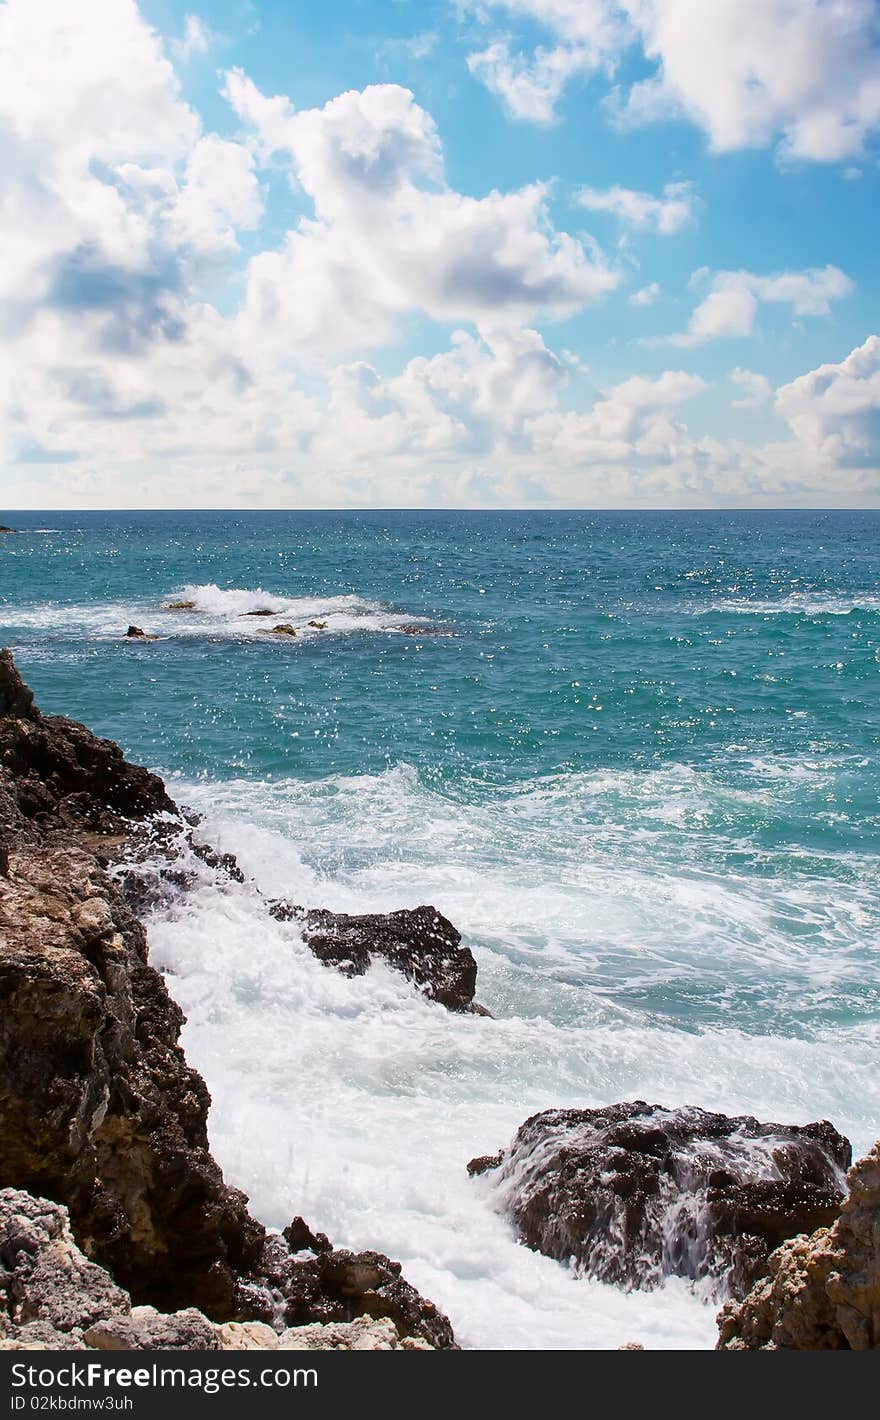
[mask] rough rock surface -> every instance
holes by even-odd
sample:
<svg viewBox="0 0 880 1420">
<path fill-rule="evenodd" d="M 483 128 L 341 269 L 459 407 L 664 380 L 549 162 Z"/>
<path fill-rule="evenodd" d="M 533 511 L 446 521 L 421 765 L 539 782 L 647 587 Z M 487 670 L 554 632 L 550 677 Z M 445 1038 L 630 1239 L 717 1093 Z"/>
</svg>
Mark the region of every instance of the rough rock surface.
<svg viewBox="0 0 880 1420">
<path fill-rule="evenodd" d="M 129 1295 L 116 1285 L 106 1270 L 86 1259 L 74 1241 L 66 1209 L 20 1190 L 0 1189 L 0 1350 L 43 1349 L 156 1350 L 338 1350 L 435 1349 L 421 1337 L 403 1337 L 393 1320 L 364 1315 L 350 1321 L 292 1327 L 270 1326 L 260 1322 L 214 1324 L 195 1307 L 163 1314 L 150 1305 L 132 1307 Z"/>
<path fill-rule="evenodd" d="M 249 1216 L 245 1195 L 227 1185 L 207 1148 L 208 1091 L 197 1072 L 189 1068 L 177 1040 L 183 1017 L 148 958 L 145 930 L 105 866 L 122 851 L 138 824 L 169 824 L 177 835 L 187 826 L 156 775 L 127 763 L 118 747 L 70 720 L 40 715 L 8 652 L 0 652 L 0 820 L 5 834 L 0 855 L 0 1184 L 50 1197 L 68 1207 L 74 1234 L 88 1258 L 103 1265 L 134 1300 L 167 1311 L 196 1307 L 216 1321 L 271 1321 L 281 1306 L 284 1321 L 350 1321 L 360 1313 L 392 1318 L 402 1334 L 419 1334 L 434 1344 L 454 1345 L 449 1321 L 399 1277 L 399 1265 L 377 1255 L 324 1252 L 318 1261 L 275 1237 Z M 240 877 L 235 862 L 202 847 L 204 860 Z"/>
<path fill-rule="evenodd" d="M 856 1163 L 846 1177 L 849 1191 L 833 1226 L 787 1241 L 769 1257 L 769 1274 L 760 1280 L 740 1303 L 729 1302 L 719 1314 L 719 1349 L 737 1350 L 758 1349 L 861 1350 L 880 1349 L 880 1141 L 867 1156 Z"/>
<path fill-rule="evenodd" d="M 461 933 L 431 905 L 382 914 L 349 915 L 320 909 L 304 911 L 284 902 L 274 902 L 269 910 L 281 920 L 298 920 L 301 924 L 305 941 L 319 959 L 351 976 L 365 974 L 374 956 L 381 959 L 413 981 L 426 996 L 454 1011 L 472 1011 L 478 966 L 470 949 L 461 945 Z"/>
<path fill-rule="evenodd" d="M 500 1201 L 527 1245 L 563 1261 L 573 1258 L 579 1267 L 600 1279 L 629 1287 L 652 1287 L 671 1274 L 693 1279 L 716 1278 L 718 1295 L 742 1295 L 766 1268 L 768 1255 L 784 1239 L 833 1220 L 841 1203 L 843 1172 L 850 1162 L 850 1144 L 827 1122 L 797 1126 L 762 1124 L 750 1117 L 732 1118 L 694 1108 L 670 1110 L 638 1101 L 598 1110 L 549 1110 L 526 1120 L 497 1165 L 490 1157 L 472 1161 L 471 1172 L 494 1176 Z"/>
</svg>

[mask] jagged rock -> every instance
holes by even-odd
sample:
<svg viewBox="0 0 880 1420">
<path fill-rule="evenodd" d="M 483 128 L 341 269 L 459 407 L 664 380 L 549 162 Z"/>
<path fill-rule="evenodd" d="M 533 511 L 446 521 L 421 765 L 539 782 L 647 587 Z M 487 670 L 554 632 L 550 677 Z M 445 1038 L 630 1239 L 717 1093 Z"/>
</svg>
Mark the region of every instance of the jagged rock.
<svg viewBox="0 0 880 1420">
<path fill-rule="evenodd" d="M 196 602 L 188 600 L 179 600 L 164 604 L 163 603 L 162 610 L 175 611 L 190 611 L 196 609 Z"/>
<path fill-rule="evenodd" d="M 498 1199 L 527 1245 L 566 1262 L 572 1258 L 580 1268 L 602 1280 L 628 1287 L 653 1287 L 669 1274 L 694 1279 L 715 1277 L 719 1295 L 742 1295 L 766 1269 L 768 1255 L 784 1238 L 831 1221 L 840 1205 L 843 1172 L 850 1162 L 850 1144 L 827 1122 L 797 1126 L 760 1123 L 751 1117 L 730 1118 L 694 1108 L 670 1110 L 640 1101 L 591 1110 L 552 1110 L 533 1116 L 521 1127 L 497 1168 Z"/>
<path fill-rule="evenodd" d="M 307 624 L 311 628 L 323 630 L 327 628 L 328 624 L 326 620 L 309 620 Z"/>
<path fill-rule="evenodd" d="M 280 1246 L 278 1239 L 268 1239 L 262 1263 L 266 1295 L 264 1321 L 279 1314 L 288 1328 L 316 1321 L 324 1323 L 353 1320 L 360 1315 L 393 1320 L 401 1337 L 418 1336 L 437 1348 L 449 1348 L 455 1345 L 451 1324 L 433 1303 L 423 1298 L 401 1275 L 401 1264 L 373 1251 L 356 1253 L 346 1249 L 326 1249 L 317 1237 L 322 1250 L 310 1258 L 292 1257 L 289 1248 Z"/>
<path fill-rule="evenodd" d="M 7 1188 L 0 1190 L 0 1308 L 18 1328 L 31 1323 L 60 1333 L 88 1327 L 93 1321 L 113 1311 L 127 1311 L 130 1306 L 128 1295 L 114 1283 L 107 1271 L 86 1259 L 74 1242 L 66 1210 L 45 1199 L 34 1197 L 24 1191 Z M 30 1327 L 27 1340 L 49 1335 Z"/>
<path fill-rule="evenodd" d="M 290 624 L 279 624 L 271 628 L 261 628 L 262 634 L 276 635 L 292 637 L 296 637 L 298 634 L 297 630 Z"/>
<path fill-rule="evenodd" d="M 477 965 L 470 948 L 461 946 L 461 933 L 432 906 L 424 906 L 383 914 L 350 915 L 319 909 L 304 911 L 285 902 L 274 902 L 269 909 L 279 920 L 296 920 L 300 922 L 307 945 L 320 960 L 352 976 L 365 974 L 373 957 L 381 958 L 416 984 L 427 997 L 455 1011 L 475 1010 L 473 999 L 476 984 Z"/>
<path fill-rule="evenodd" d="M 244 1196 L 226 1186 L 208 1150 L 206 1122 L 210 1097 L 199 1075 L 187 1065 L 177 1041 L 182 1019 L 160 976 L 148 966 L 144 932 L 94 858 L 80 849 L 51 848 L 10 855 L 10 873 L 0 892 L 0 1175 L 31 1191 L 63 1198 L 89 1254 L 106 1265 L 129 1292 L 171 1310 L 191 1302 L 222 1319 L 237 1314 L 236 1278 L 258 1260 L 265 1234 L 248 1215 Z"/>
<path fill-rule="evenodd" d="M 148 1306 L 134 1307 L 128 1315 L 111 1315 L 91 1326 L 84 1333 L 84 1340 L 88 1347 L 103 1350 L 221 1350 L 221 1339 L 216 1328 L 195 1308 L 185 1309 L 172 1314 L 163 1314 Z"/>
<path fill-rule="evenodd" d="M 142 641 L 155 641 L 159 639 L 156 635 L 145 632 L 143 629 L 134 625 L 129 625 L 125 635 L 125 639 L 134 639 Z"/>
<path fill-rule="evenodd" d="M 737 1350 L 758 1349 L 861 1350 L 880 1349 L 880 1140 L 866 1156 L 854 1165 L 847 1176 L 848 1194 L 834 1224 L 786 1242 L 769 1257 L 769 1271 L 740 1303 L 730 1302 L 719 1313 L 719 1349 Z"/>
<path fill-rule="evenodd" d="M 158 777 L 126 761 L 118 747 L 71 720 L 40 715 L 7 650 L 0 653 L 0 822 L 3 826 L 0 884 L 0 1181 L 67 1205 L 74 1233 L 89 1260 L 109 1269 L 124 1298 L 108 1310 L 125 1313 L 128 1297 L 170 1313 L 195 1306 L 214 1321 L 273 1321 L 272 1279 L 284 1273 L 287 1322 L 350 1321 L 360 1312 L 393 1318 L 400 1332 L 454 1345 L 448 1321 L 400 1277 L 400 1266 L 377 1254 L 342 1254 L 327 1249 L 317 1258 L 292 1256 L 290 1246 L 249 1216 L 245 1195 L 227 1185 L 207 1146 L 209 1095 L 202 1078 L 188 1066 L 178 1042 L 183 1017 L 148 958 L 145 932 L 106 867 L 126 849 L 138 856 L 134 823 L 172 840 L 191 831 L 192 821 L 177 809 Z M 190 848 L 231 878 L 242 877 L 235 861 L 187 838 Z M 306 1229 L 305 1248 L 324 1245 Z"/>
<path fill-rule="evenodd" d="M 0 525 L 0 534 L 11 533 L 15 531 L 13 528 L 5 525 Z"/>
</svg>

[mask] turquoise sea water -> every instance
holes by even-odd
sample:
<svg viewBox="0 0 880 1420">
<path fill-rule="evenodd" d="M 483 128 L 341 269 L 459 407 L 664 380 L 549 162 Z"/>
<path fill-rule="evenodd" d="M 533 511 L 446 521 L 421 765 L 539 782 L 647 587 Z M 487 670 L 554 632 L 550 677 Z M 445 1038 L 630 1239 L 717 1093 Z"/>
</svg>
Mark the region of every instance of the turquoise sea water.
<svg viewBox="0 0 880 1420">
<path fill-rule="evenodd" d="M 711 1336 L 711 1314 L 684 1288 L 633 1298 L 585 1282 L 515 1246 L 486 1189 L 462 1178 L 470 1154 L 499 1147 L 532 1108 L 643 1096 L 792 1120 L 828 1116 L 863 1149 L 880 1131 L 878 814 L 880 714 L 880 515 L 873 513 L 158 513 L 8 515 L 18 532 L 0 537 L 0 624 L 44 710 L 74 715 L 171 779 L 172 794 L 207 813 L 206 829 L 269 891 L 348 911 L 432 902 L 454 920 L 479 957 L 480 992 L 496 1021 L 457 1020 L 420 1000 L 391 972 L 350 984 L 317 965 L 241 891 L 210 880 L 151 924 L 152 951 L 189 1018 L 184 1042 L 215 1094 L 211 1136 L 222 1163 L 271 1224 L 300 1211 L 340 1239 L 383 1246 L 444 1306 L 472 1345 L 606 1345 L 640 1337 L 660 1346 Z M 121 639 L 130 622 L 161 637 L 145 645 Z M 296 640 L 265 635 L 278 622 L 297 627 Z M 195 611 L 162 611 L 169 600 L 194 600 Z"/>
</svg>

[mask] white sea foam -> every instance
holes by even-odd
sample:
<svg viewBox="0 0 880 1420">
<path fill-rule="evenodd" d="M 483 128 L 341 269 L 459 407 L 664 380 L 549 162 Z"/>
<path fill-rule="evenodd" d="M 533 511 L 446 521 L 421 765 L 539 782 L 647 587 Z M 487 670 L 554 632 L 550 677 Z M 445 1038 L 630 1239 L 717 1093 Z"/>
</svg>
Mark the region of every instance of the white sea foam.
<svg viewBox="0 0 880 1420">
<path fill-rule="evenodd" d="M 831 615 L 844 616 L 857 612 L 880 612 L 880 597 L 873 593 L 839 595 L 835 593 L 811 592 L 794 592 L 777 599 L 761 598 L 724 598 L 708 605 L 695 608 L 694 615 L 703 615 L 713 612 L 734 613 L 748 615 L 790 615 L 811 617 Z"/>
<path fill-rule="evenodd" d="M 402 1260 L 407 1276 L 450 1314 L 463 1344 L 480 1347 L 613 1347 L 635 1339 L 650 1347 L 710 1346 L 714 1339 L 713 1309 L 684 1284 L 672 1282 L 655 1293 L 624 1293 L 582 1278 L 517 1244 L 486 1180 L 466 1178 L 466 1160 L 504 1145 L 528 1114 L 541 1108 L 643 1098 L 671 1106 L 687 1103 L 789 1123 L 827 1116 L 862 1149 L 873 1140 L 880 1115 L 876 1027 L 867 1022 L 824 1030 L 742 1027 L 751 991 L 757 1018 L 772 1022 L 773 998 L 788 996 L 792 1016 L 810 1013 L 878 975 L 867 925 L 878 905 L 870 886 L 797 876 L 740 879 L 689 861 L 679 821 L 665 825 L 682 852 L 666 854 L 662 813 L 641 838 L 619 816 L 621 802 L 656 808 L 673 787 L 718 814 L 714 784 L 672 769 L 650 776 L 563 776 L 509 792 L 446 796 L 403 766 L 382 774 L 309 783 L 176 785 L 172 792 L 206 812 L 205 837 L 233 852 L 264 893 L 343 910 L 381 910 L 431 901 L 461 927 L 479 960 L 479 993 L 497 1019 L 457 1017 L 423 1000 L 399 975 L 379 965 L 354 982 L 322 966 L 305 950 L 293 926 L 273 921 L 250 884 L 232 885 L 200 866 L 199 888 L 151 921 L 151 951 L 187 1016 L 184 1045 L 212 1090 L 211 1143 L 230 1179 L 249 1191 L 256 1214 L 278 1227 L 300 1212 L 340 1244 L 376 1247 Z M 716 1019 L 686 1028 L 663 1011 L 664 996 L 676 983 L 712 998 Z M 726 1023 L 725 996 L 739 1001 Z"/>
<path fill-rule="evenodd" d="M 6 613 L 9 621 L 17 626 L 70 634 L 83 634 L 95 639 L 118 639 L 132 623 L 160 637 L 203 637 L 265 640 L 267 631 L 277 624 L 292 625 L 300 638 L 357 633 L 401 633 L 403 628 L 424 623 L 418 612 L 390 608 L 377 601 L 355 595 L 324 594 L 299 598 L 257 589 L 222 589 L 215 584 L 184 584 L 157 602 L 140 599 L 81 604 L 53 603 L 17 606 Z M 176 602 L 193 604 L 192 609 L 174 608 Z M 252 615 L 267 609 L 272 616 Z M 311 626 L 311 622 L 325 623 L 320 627 Z"/>
</svg>

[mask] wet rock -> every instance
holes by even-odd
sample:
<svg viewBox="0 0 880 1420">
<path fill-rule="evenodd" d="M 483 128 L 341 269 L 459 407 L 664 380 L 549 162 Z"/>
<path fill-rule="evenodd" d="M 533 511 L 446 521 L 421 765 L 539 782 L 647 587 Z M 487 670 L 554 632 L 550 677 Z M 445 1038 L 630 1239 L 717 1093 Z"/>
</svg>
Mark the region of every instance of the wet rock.
<svg viewBox="0 0 880 1420">
<path fill-rule="evenodd" d="M 470 1160 L 467 1166 L 468 1176 L 478 1176 L 495 1169 L 500 1166 L 504 1156 L 502 1150 L 493 1155 L 479 1156 Z"/>
<path fill-rule="evenodd" d="M 168 611 L 190 611 L 196 609 L 196 602 L 187 600 L 179 600 L 164 604 L 161 609 Z"/>
<path fill-rule="evenodd" d="M 352 976 L 365 974 L 373 958 L 382 959 L 407 977 L 430 999 L 458 1012 L 472 1011 L 477 971 L 476 962 L 469 948 L 461 945 L 461 933 L 433 907 L 425 906 L 384 914 L 351 915 L 319 909 L 304 912 L 285 902 L 275 902 L 269 909 L 280 920 L 300 919 L 306 944 L 320 960 Z"/>
<path fill-rule="evenodd" d="M 782 1244 L 769 1258 L 769 1269 L 741 1302 L 729 1302 L 719 1314 L 719 1349 L 880 1350 L 880 1140 L 867 1155 L 853 1166 L 847 1177 L 848 1194 L 834 1223 L 807 1236 L 798 1236 Z"/>
<path fill-rule="evenodd" d="M 130 624 L 125 634 L 125 639 L 135 639 L 141 641 L 155 641 L 159 639 L 156 635 L 145 632 L 142 628 Z"/>
<path fill-rule="evenodd" d="M 264 608 L 246 612 L 242 615 L 249 617 L 268 617 L 274 614 L 271 608 Z"/>
<path fill-rule="evenodd" d="M 261 628 L 262 634 L 296 637 L 298 634 L 297 630 L 290 624 L 278 624 L 271 628 Z"/>
<path fill-rule="evenodd" d="M 550 1110 L 528 1119 L 496 1167 L 498 1199 L 527 1245 L 566 1262 L 572 1258 L 584 1272 L 628 1288 L 656 1286 L 667 1275 L 715 1279 L 717 1295 L 741 1296 L 766 1269 L 768 1256 L 785 1238 L 832 1221 L 840 1205 L 843 1173 L 850 1160 L 850 1144 L 826 1121 L 797 1127 L 761 1123 L 750 1117 L 731 1118 L 694 1108 L 670 1110 L 640 1101 L 591 1110 Z"/>
<path fill-rule="evenodd" d="M 322 630 L 327 628 L 328 624 L 326 620 L 311 620 L 307 623 L 309 627 Z"/>
<path fill-rule="evenodd" d="M 282 1236 L 293 1254 L 305 1250 L 318 1254 L 325 1252 L 332 1251 L 332 1244 L 325 1233 L 314 1233 L 301 1217 L 297 1216 L 288 1227 L 284 1229 Z"/>
<path fill-rule="evenodd" d="M 422 1297 L 401 1275 L 401 1264 L 371 1250 L 358 1253 L 345 1249 L 323 1248 L 311 1258 L 295 1257 L 279 1238 L 269 1238 L 262 1262 L 264 1296 L 273 1299 L 271 1318 L 268 1308 L 262 1320 L 275 1320 L 279 1314 L 286 1327 L 299 1326 L 312 1322 L 348 1322 L 365 1315 L 375 1319 L 386 1318 L 394 1323 L 400 1336 L 420 1338 L 436 1348 L 452 1348 L 456 1345 L 450 1323 L 432 1302 Z"/>
</svg>

